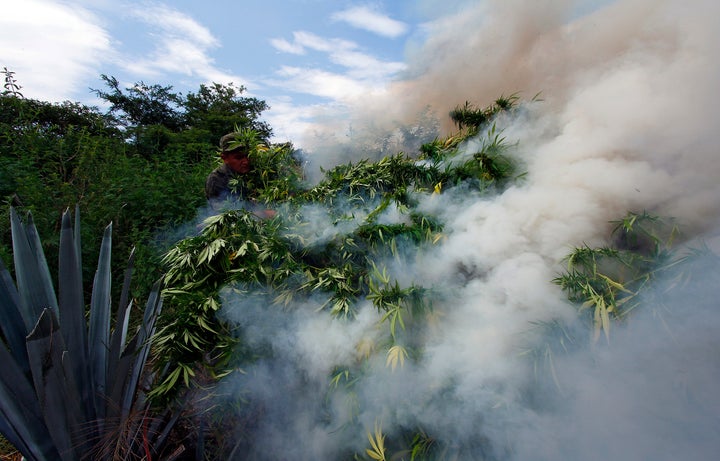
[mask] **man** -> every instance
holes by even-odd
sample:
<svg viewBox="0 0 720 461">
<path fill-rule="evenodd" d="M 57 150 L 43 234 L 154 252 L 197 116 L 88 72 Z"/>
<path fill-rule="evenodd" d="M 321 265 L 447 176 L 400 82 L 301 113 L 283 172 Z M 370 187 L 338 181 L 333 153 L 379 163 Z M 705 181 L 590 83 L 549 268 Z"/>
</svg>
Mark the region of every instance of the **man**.
<svg viewBox="0 0 720 461">
<path fill-rule="evenodd" d="M 236 142 L 236 137 L 237 133 L 230 133 L 223 136 L 220 140 L 220 153 L 223 164 L 210 173 L 206 181 L 205 188 L 206 198 L 212 203 L 220 202 L 233 196 L 241 200 L 247 198 L 247 191 L 244 184 L 239 176 L 249 173 L 251 169 L 248 146 L 241 143 Z M 229 181 L 232 179 L 238 179 L 238 186 L 234 192 L 230 190 Z"/>
<path fill-rule="evenodd" d="M 247 201 L 246 207 L 259 217 L 264 218 L 272 218 L 275 214 L 274 210 L 259 209 L 251 203 L 246 185 L 241 178 L 252 171 L 252 165 L 249 155 L 251 149 L 248 142 L 241 142 L 242 134 L 237 132 L 225 134 L 220 140 L 220 153 L 223 164 L 210 173 L 206 179 L 205 194 L 212 207 L 217 209 L 225 200 L 232 199 L 239 201 Z M 237 185 L 231 188 L 229 183 L 231 179 L 237 180 Z"/>
</svg>

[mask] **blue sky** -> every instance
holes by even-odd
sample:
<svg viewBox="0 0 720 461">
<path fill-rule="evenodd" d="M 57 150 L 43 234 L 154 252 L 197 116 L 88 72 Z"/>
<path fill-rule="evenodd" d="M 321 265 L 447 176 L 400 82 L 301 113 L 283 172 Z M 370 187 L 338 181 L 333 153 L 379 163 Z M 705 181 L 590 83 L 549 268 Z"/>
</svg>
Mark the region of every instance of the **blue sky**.
<svg viewBox="0 0 720 461">
<path fill-rule="evenodd" d="M 201 83 L 233 83 L 247 87 L 246 95 L 265 100 L 272 108 L 263 114 L 274 130 L 277 141 L 290 140 L 302 148 L 320 143 L 346 141 L 352 132 L 387 130 L 413 123 L 430 112 L 446 131 L 452 127 L 447 112 L 466 101 L 483 106 L 502 95 L 518 94 L 527 99 L 539 92 L 555 106 L 603 78 L 613 67 L 660 51 L 654 47 L 656 24 L 640 25 L 659 6 L 682 9 L 682 0 L 403 0 L 243 0 L 181 0 L 171 1 L 118 0 L 0 0 L 0 66 L 13 70 L 25 97 L 54 101 L 70 100 L 101 106 L 89 88 L 104 89 L 100 74 L 115 76 L 125 88 L 136 82 L 170 85 L 178 92 L 196 91 Z"/>
<path fill-rule="evenodd" d="M 308 110 L 343 105 L 349 98 L 381 90 L 390 81 L 400 79 L 407 70 L 405 59 L 407 47 L 422 39 L 424 24 L 437 17 L 440 6 L 445 14 L 468 2 L 396 1 L 359 2 L 324 0 L 169 1 L 45 0 L 1 0 L 3 13 L 0 17 L 0 65 L 13 71 L 25 97 L 54 101 L 70 100 L 99 105 L 89 88 L 104 88 L 99 74 L 115 75 L 126 87 L 138 81 L 171 85 L 180 92 L 195 91 L 202 82 L 232 82 L 247 87 L 247 94 L 267 101 L 271 107 L 266 116 L 282 137 L 289 138 L 308 121 Z"/>
</svg>

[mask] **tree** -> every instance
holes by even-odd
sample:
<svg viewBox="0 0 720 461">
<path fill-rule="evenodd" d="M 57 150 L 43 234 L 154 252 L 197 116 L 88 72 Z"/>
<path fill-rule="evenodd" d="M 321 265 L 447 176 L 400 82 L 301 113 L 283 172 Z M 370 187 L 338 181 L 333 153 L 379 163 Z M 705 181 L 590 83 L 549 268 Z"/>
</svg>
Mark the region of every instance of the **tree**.
<svg viewBox="0 0 720 461">
<path fill-rule="evenodd" d="M 197 93 L 189 93 L 184 101 L 186 125 L 198 129 L 202 129 L 217 137 L 221 136 L 227 132 L 236 125 L 241 128 L 250 128 L 258 132 L 266 143 L 272 134 L 272 128 L 265 122 L 259 120 L 260 114 L 269 108 L 265 101 L 241 96 L 246 89 L 242 86 L 238 87 L 231 83 L 227 85 L 214 83 L 210 86 L 201 85 Z"/>
<path fill-rule="evenodd" d="M 196 93 L 191 92 L 187 96 L 174 92 L 172 86 L 148 85 L 143 82 L 135 83 L 132 87 L 122 90 L 116 77 L 101 76 L 111 91 L 93 90 L 101 99 L 111 103 L 106 117 L 115 119 L 115 123 L 124 131 L 139 155 L 150 159 L 166 153 L 168 149 L 176 152 L 190 145 L 189 157 L 201 159 L 195 151 L 199 148 L 213 151 L 220 137 L 236 127 L 249 128 L 258 132 L 264 141 L 268 141 L 273 132 L 268 123 L 259 120 L 262 112 L 268 109 L 267 103 L 256 98 L 242 97 L 245 88 L 231 83 L 226 85 L 221 84 L 201 85 Z"/>
<path fill-rule="evenodd" d="M 115 78 L 102 74 L 101 78 L 106 82 L 111 91 L 92 90 L 97 96 L 111 104 L 108 114 L 120 113 L 119 119 L 122 125 L 126 127 L 161 125 L 173 131 L 178 131 L 184 127 L 183 113 L 181 109 L 183 102 L 182 95 L 172 92 L 172 86 L 148 85 L 141 81 L 135 84 L 124 92 L 119 87 L 119 81 Z"/>
<path fill-rule="evenodd" d="M 5 75 L 5 79 L 4 88 L 2 95 L 9 95 L 21 98 L 23 98 L 22 92 L 21 94 L 19 90 L 22 88 L 17 82 L 14 77 L 15 72 L 8 70 L 7 67 L 3 67 L 2 73 L 6 74 Z"/>
</svg>

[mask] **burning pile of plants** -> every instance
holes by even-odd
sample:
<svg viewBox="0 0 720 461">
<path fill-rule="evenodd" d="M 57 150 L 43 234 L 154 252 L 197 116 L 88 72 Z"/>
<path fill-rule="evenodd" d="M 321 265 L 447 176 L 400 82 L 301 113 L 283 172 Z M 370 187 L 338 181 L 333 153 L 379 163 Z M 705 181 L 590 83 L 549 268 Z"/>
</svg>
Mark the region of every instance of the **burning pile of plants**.
<svg viewBox="0 0 720 461">
<path fill-rule="evenodd" d="M 567 256 L 567 272 L 541 281 L 562 288 L 570 302 L 538 307 L 546 312 L 496 331 L 524 306 L 507 305 L 506 296 L 489 284 L 494 267 L 477 267 L 458 258 L 449 265 L 439 255 L 451 231 L 445 229 L 453 211 L 473 202 L 487 203 L 524 182 L 523 165 L 497 125 L 523 110 L 515 97 L 500 99 L 489 108 L 460 107 L 451 113 L 461 132 L 425 144 L 415 156 L 400 154 L 340 165 L 324 172 L 324 180 L 305 189 L 291 153 L 262 146 L 251 151 L 265 176 L 250 178 L 255 200 L 278 211 L 274 219 L 262 220 L 239 204 L 206 219 L 196 235 L 183 240 L 166 255 L 165 298 L 169 307 L 155 344 L 166 378 L 152 393 L 161 400 L 179 395 L 196 400 L 196 424 L 209 434 L 206 448 L 239 459 L 284 459 L 292 454 L 337 459 L 507 459 L 515 448 L 510 436 L 517 412 L 539 411 L 544 405 L 534 401 L 548 382 L 560 390 L 553 357 L 586 346 L 573 326 L 579 320 L 598 339 L 610 340 L 611 323 L 624 320 L 669 275 L 682 278 L 692 257 L 676 255 L 672 246 L 679 230 L 672 222 L 644 213 L 630 213 L 617 224 L 606 247 L 578 247 Z M 454 342 L 451 326 L 476 330 L 469 337 L 472 343 Z M 506 370 L 494 361 L 484 363 L 485 345 L 509 363 Z M 482 297 L 479 311 L 465 307 L 467 293 Z M 517 378 L 514 368 L 535 369 L 536 377 Z M 458 368 L 442 377 L 429 370 L 454 366 Z M 468 383 L 466 370 L 483 375 Z M 567 317 L 571 303 L 577 306 L 578 316 Z M 521 267 L 504 277 L 526 276 Z M 520 283 L 513 290 L 531 290 Z M 535 266 L 534 256 L 523 262 Z M 504 338 L 493 345 L 495 335 Z"/>
</svg>

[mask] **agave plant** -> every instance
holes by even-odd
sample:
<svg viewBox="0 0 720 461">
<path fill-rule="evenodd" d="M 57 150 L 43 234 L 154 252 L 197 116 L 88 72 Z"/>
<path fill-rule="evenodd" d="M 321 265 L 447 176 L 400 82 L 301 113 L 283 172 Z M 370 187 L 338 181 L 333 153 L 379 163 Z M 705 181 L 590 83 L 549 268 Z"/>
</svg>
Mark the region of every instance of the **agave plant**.
<svg viewBox="0 0 720 461">
<path fill-rule="evenodd" d="M 60 241 L 57 297 L 31 214 L 24 224 L 13 208 L 10 213 L 16 282 L 0 260 L 0 362 L 4 365 L 0 378 L 0 432 L 29 460 L 67 461 L 83 459 L 106 460 L 151 458 L 165 439 L 175 417 L 148 418 L 148 405 L 141 388 L 144 366 L 149 354 L 150 342 L 162 304 L 159 282 L 154 288 L 146 304 L 144 316 L 135 335 L 127 339 L 132 302 L 128 301 L 132 254 L 123 284 L 114 327 L 111 331 L 111 287 L 110 270 L 112 225 L 105 229 L 91 296 L 89 317 L 86 321 L 81 274 L 79 214 L 76 206 L 74 227 L 68 210 L 63 214 Z"/>
</svg>

